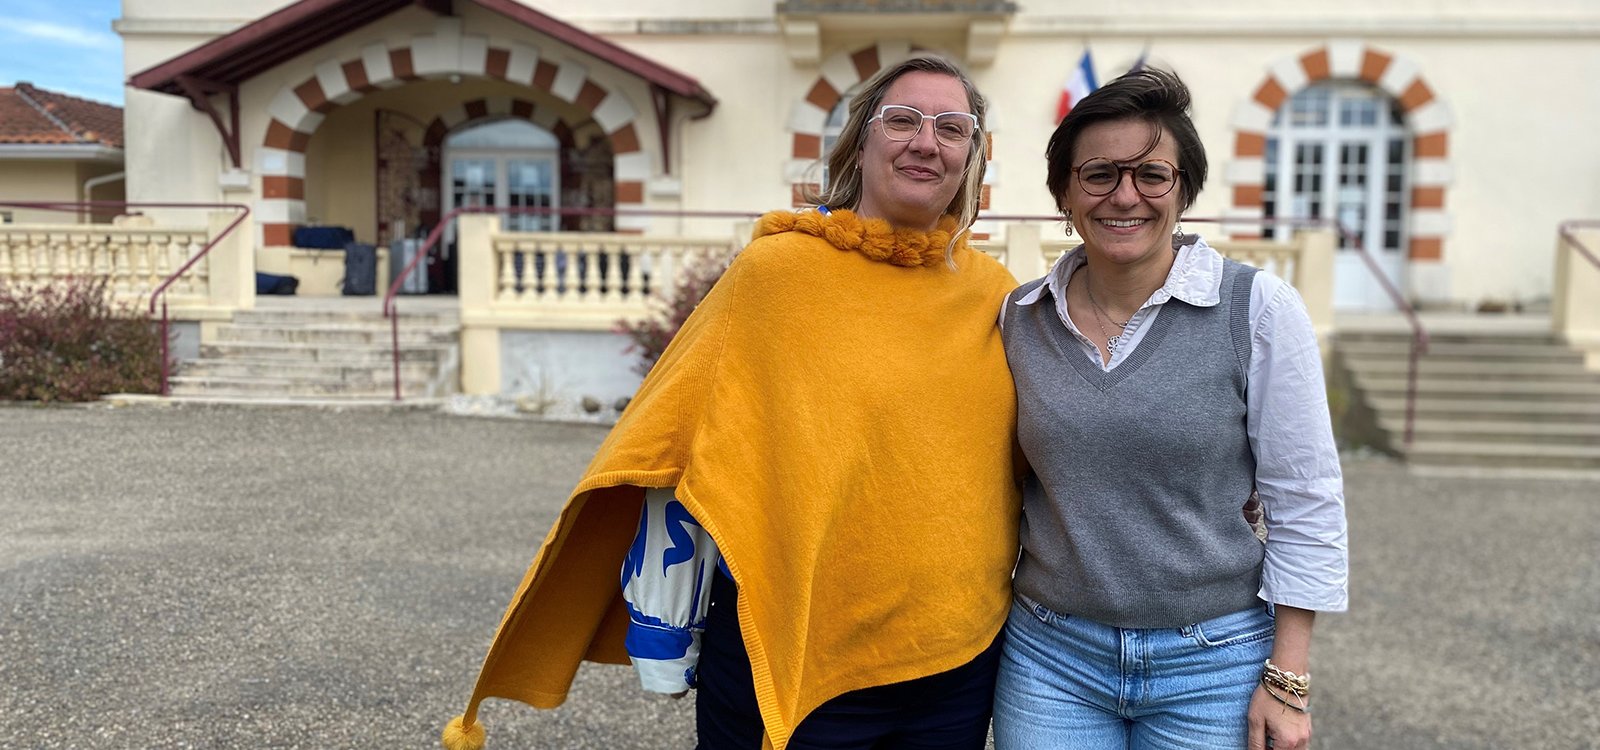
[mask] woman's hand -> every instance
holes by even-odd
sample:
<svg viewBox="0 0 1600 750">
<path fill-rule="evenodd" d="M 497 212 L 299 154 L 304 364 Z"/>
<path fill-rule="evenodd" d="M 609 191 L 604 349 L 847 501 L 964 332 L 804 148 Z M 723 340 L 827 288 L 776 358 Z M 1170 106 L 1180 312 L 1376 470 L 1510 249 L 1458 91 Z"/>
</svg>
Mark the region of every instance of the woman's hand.
<svg viewBox="0 0 1600 750">
<path fill-rule="evenodd" d="M 1273 750 L 1307 750 L 1311 734 L 1311 716 L 1281 703 L 1268 693 L 1264 686 L 1258 685 L 1254 693 L 1247 713 L 1248 731 L 1247 750 L 1264 750 L 1269 747 Z"/>
</svg>

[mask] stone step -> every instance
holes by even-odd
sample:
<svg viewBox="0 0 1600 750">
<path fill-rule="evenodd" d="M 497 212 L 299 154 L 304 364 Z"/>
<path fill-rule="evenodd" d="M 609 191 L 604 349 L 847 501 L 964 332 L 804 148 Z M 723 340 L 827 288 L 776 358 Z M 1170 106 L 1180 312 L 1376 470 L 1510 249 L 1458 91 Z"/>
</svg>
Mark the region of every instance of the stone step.
<svg viewBox="0 0 1600 750">
<path fill-rule="evenodd" d="M 218 327 L 217 340 L 231 342 L 291 342 L 330 345 L 352 344 L 357 345 L 390 344 L 395 335 L 388 327 L 327 324 L 289 327 L 240 325 L 235 324 Z M 455 328 L 429 328 L 414 327 L 398 330 L 400 344 L 454 343 L 459 334 Z"/>
<path fill-rule="evenodd" d="M 1533 400 L 1498 400 L 1421 397 L 1416 402 L 1416 419 L 1517 421 L 1536 422 L 1600 422 L 1600 401 L 1590 400 L 1543 401 Z M 1405 398 L 1401 395 L 1378 398 L 1367 397 L 1367 404 L 1378 413 L 1380 419 L 1389 420 L 1403 419 L 1405 411 Z"/>
<path fill-rule="evenodd" d="M 369 399 L 393 396 L 393 383 L 354 383 L 341 380 L 324 378 L 271 378 L 189 377 L 180 376 L 169 379 L 173 396 L 209 396 L 291 398 L 300 397 Z M 444 389 L 431 386 L 424 379 L 402 382 L 402 394 L 407 397 L 431 397 L 443 395 Z"/>
<path fill-rule="evenodd" d="M 333 346 L 318 346 L 292 342 L 225 342 L 201 345 L 200 354 L 203 359 L 231 358 L 264 359 L 287 361 L 335 363 L 355 366 L 391 363 L 393 354 L 388 341 L 381 344 Z M 457 347 L 453 344 L 402 344 L 398 354 L 402 362 L 421 362 L 442 363 L 454 358 Z"/>
<path fill-rule="evenodd" d="M 1508 420 L 1437 419 L 1419 419 L 1413 425 L 1415 441 L 1441 442 L 1506 443 L 1586 445 L 1600 446 L 1600 419 L 1590 422 L 1545 422 Z M 1404 436 L 1404 420 L 1403 415 L 1380 418 L 1380 426 L 1395 436 Z"/>
<path fill-rule="evenodd" d="M 1560 338 L 1549 332 L 1530 333 L 1516 332 L 1492 333 L 1475 333 L 1444 331 L 1427 331 L 1428 338 L 1431 343 L 1443 345 L 1472 344 L 1513 346 L 1534 345 L 1563 345 Z M 1412 339 L 1411 332 L 1339 330 L 1336 338 L 1340 344 L 1361 343 L 1409 344 Z"/>
<path fill-rule="evenodd" d="M 1418 379 L 1416 391 L 1419 397 L 1440 398 L 1470 398 L 1488 400 L 1535 401 L 1591 401 L 1600 407 L 1600 382 L 1576 380 L 1511 380 L 1495 378 L 1429 378 Z M 1364 393 L 1377 398 L 1396 397 L 1403 398 L 1407 391 L 1407 379 L 1403 376 L 1380 376 L 1355 373 L 1356 386 Z"/>
<path fill-rule="evenodd" d="M 1403 452 L 1408 462 L 1416 465 L 1487 466 L 1501 466 L 1525 468 L 1600 469 L 1600 445 L 1584 444 L 1555 445 L 1538 443 L 1495 443 L 1460 441 L 1427 441 L 1417 440 Z"/>
<path fill-rule="evenodd" d="M 390 321 L 378 311 L 300 310 L 284 309 L 258 310 L 238 311 L 232 323 L 243 325 L 270 326 L 337 325 L 365 325 L 380 326 L 386 329 L 390 327 Z M 459 323 L 459 314 L 455 312 L 406 312 L 401 308 L 399 324 L 402 329 L 409 327 L 453 327 Z"/>
<path fill-rule="evenodd" d="M 1430 344 L 1421 359 L 1435 361 L 1456 359 L 1477 360 L 1516 360 L 1565 362 L 1582 363 L 1582 355 L 1564 345 L 1556 343 L 1484 343 L 1474 342 L 1460 343 L 1439 342 Z M 1338 342 L 1336 346 L 1342 357 L 1359 359 L 1390 358 L 1406 361 L 1409 357 L 1410 345 L 1407 340 L 1386 341 Z"/>
<path fill-rule="evenodd" d="M 1418 378 L 1439 379 L 1457 379 L 1490 377 L 1501 380 L 1534 380 L 1600 382 L 1600 372 L 1586 370 L 1576 362 L 1547 361 L 1435 360 L 1424 358 L 1418 362 Z M 1369 359 L 1345 357 L 1343 363 L 1358 376 L 1406 378 L 1409 367 L 1408 359 L 1386 357 Z"/>
<path fill-rule="evenodd" d="M 184 377 L 265 378 L 292 378 L 337 379 L 349 382 L 391 382 L 394 376 L 393 362 L 361 364 L 286 361 L 267 358 L 255 359 L 240 357 L 190 360 L 180 363 L 177 374 Z M 400 374 L 403 381 L 431 379 L 439 369 L 435 363 L 415 360 L 401 363 Z"/>
</svg>

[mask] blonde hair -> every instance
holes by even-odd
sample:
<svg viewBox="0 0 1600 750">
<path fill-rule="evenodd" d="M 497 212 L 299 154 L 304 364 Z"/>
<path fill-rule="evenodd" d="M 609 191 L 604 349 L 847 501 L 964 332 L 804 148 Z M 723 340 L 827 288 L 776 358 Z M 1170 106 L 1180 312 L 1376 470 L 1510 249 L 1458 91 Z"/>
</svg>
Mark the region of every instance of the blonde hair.
<svg viewBox="0 0 1600 750">
<path fill-rule="evenodd" d="M 862 179 L 859 160 L 869 121 L 876 116 L 886 91 L 899 77 L 912 72 L 926 72 L 949 76 L 960 82 L 966 92 L 969 109 L 977 117 L 978 127 L 970 144 L 961 187 L 942 214 L 956 218 L 957 228 L 946 248 L 946 255 L 949 260 L 957 243 L 976 218 L 987 161 L 986 101 L 963 70 L 946 58 L 930 55 L 918 55 L 879 71 L 872 77 L 849 103 L 847 120 L 838 139 L 826 157 L 830 183 L 820 193 L 806 187 L 803 192 L 804 200 L 833 208 L 856 209 L 862 197 Z"/>
</svg>

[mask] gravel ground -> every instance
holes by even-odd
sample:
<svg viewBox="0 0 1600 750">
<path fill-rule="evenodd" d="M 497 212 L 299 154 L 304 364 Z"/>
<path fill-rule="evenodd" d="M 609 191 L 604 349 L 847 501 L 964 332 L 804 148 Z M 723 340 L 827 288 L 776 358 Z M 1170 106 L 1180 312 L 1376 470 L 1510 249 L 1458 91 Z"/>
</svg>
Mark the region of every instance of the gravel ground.
<svg viewBox="0 0 1600 750">
<path fill-rule="evenodd" d="M 0 406 L 0 748 L 432 748 L 442 723 L 461 709 L 507 599 L 606 427 L 422 412 L 196 408 L 41 408 Z M 1420 476 L 1380 459 L 1358 458 L 1346 463 L 1353 546 L 1353 611 L 1318 622 L 1316 746 L 1323 748 L 1595 748 L 1600 727 L 1600 482 Z M 693 702 L 643 696 L 626 668 L 586 665 L 566 706 L 551 712 L 493 700 L 482 712 L 493 748 L 691 748 Z"/>
</svg>

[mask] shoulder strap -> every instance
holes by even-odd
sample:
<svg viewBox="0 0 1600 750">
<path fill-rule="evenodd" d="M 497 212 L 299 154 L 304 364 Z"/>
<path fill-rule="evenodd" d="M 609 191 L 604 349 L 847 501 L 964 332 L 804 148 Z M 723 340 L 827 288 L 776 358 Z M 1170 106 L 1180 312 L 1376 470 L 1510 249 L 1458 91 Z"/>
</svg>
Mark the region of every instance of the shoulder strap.
<svg viewBox="0 0 1600 750">
<path fill-rule="evenodd" d="M 1231 268 L 1234 270 L 1231 287 L 1228 291 L 1230 302 L 1229 328 L 1241 375 L 1248 381 L 1249 365 L 1253 347 L 1249 326 L 1249 309 L 1254 277 L 1260 269 L 1225 259 L 1225 269 Z"/>
</svg>

